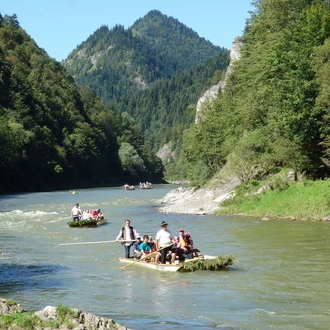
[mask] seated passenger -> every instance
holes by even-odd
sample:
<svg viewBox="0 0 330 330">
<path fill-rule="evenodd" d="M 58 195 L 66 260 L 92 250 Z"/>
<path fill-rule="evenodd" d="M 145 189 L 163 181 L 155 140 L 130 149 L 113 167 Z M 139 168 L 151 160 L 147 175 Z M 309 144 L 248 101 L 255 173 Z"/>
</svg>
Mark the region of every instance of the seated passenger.
<svg viewBox="0 0 330 330">
<path fill-rule="evenodd" d="M 187 247 L 189 252 L 187 252 L 191 255 L 192 259 L 193 257 L 197 257 L 198 256 L 196 251 L 194 251 L 195 249 L 194 250 L 194 245 L 193 241 L 189 232 L 188 232 L 185 234 L 186 246 Z"/>
<path fill-rule="evenodd" d="M 192 258 L 191 248 L 189 243 L 189 239 L 188 239 L 186 234 L 184 234 L 184 229 L 182 228 L 180 229 L 179 230 L 179 247 L 181 250 L 184 257 L 190 259 Z"/>
<path fill-rule="evenodd" d="M 104 219 L 104 216 L 100 209 L 98 209 L 97 212 L 97 216 L 96 220 L 99 221 Z"/>
<path fill-rule="evenodd" d="M 87 210 L 83 212 L 81 219 L 84 220 L 88 220 L 92 218 L 92 216 L 90 212 L 90 210 Z"/>
<path fill-rule="evenodd" d="M 171 248 L 172 253 L 172 257 L 171 262 L 174 263 L 177 259 L 179 262 L 183 262 L 185 259 L 184 255 L 184 251 L 180 248 L 179 237 L 180 236 L 175 236 L 172 240 L 173 244 Z"/>
<path fill-rule="evenodd" d="M 140 245 L 142 243 L 141 240 L 141 236 L 137 236 L 137 241 L 133 243 L 132 247 L 133 249 L 133 257 L 136 259 L 140 259 L 142 254 L 141 252 Z"/>
<path fill-rule="evenodd" d="M 92 210 L 92 215 L 93 219 L 97 219 L 98 211 L 96 210 Z"/>
<path fill-rule="evenodd" d="M 151 253 L 156 251 L 156 246 L 154 242 L 152 237 L 150 235 L 149 237 L 149 242 L 152 246 L 151 251 Z"/>
<path fill-rule="evenodd" d="M 151 259 L 147 256 L 151 254 L 152 247 L 152 243 L 149 242 L 149 236 L 144 234 L 143 241 L 140 245 L 141 258 L 148 260 L 150 260 Z"/>
</svg>

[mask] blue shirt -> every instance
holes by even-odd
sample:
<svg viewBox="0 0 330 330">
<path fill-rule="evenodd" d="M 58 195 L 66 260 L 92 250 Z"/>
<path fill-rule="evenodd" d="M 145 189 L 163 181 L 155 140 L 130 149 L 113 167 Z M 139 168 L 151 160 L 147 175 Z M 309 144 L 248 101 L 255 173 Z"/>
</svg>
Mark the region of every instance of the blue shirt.
<svg viewBox="0 0 330 330">
<path fill-rule="evenodd" d="M 152 243 L 147 242 L 149 243 L 142 242 L 140 245 L 140 250 L 146 252 L 151 252 L 152 244 Z"/>
<path fill-rule="evenodd" d="M 132 246 L 133 248 L 133 252 L 134 250 L 141 251 L 140 244 L 142 243 L 139 241 L 135 242 L 134 242 Z"/>
</svg>

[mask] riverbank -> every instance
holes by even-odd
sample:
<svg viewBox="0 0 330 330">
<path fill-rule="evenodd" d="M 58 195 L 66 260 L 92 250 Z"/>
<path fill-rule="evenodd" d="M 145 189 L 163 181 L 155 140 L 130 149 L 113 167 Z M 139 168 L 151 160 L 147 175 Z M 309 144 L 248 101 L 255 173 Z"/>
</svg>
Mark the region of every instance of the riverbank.
<svg viewBox="0 0 330 330">
<path fill-rule="evenodd" d="M 54 307 L 50 306 L 45 307 L 43 310 L 35 312 L 29 312 L 12 300 L 0 298 L 0 329 L 23 330 L 29 330 L 33 329 L 44 330 L 123 330 L 130 330 L 122 325 L 117 323 L 113 320 L 97 316 L 93 314 L 84 312 L 80 310 L 63 306 Z"/>
<path fill-rule="evenodd" d="M 213 214 L 219 210 L 219 204 L 225 200 L 233 197 L 235 193 L 235 189 L 240 183 L 239 178 L 232 178 L 220 179 L 214 179 L 204 186 L 198 189 L 191 187 L 179 187 L 168 193 L 161 201 L 162 206 L 158 209 L 159 212 L 164 213 L 189 214 L 196 214 L 200 215 Z"/>
<path fill-rule="evenodd" d="M 256 217 L 265 220 L 277 219 L 294 220 L 321 221 L 330 221 L 330 180 L 319 180 L 315 181 L 302 179 L 298 181 L 293 180 L 290 170 L 284 174 L 275 176 L 266 181 L 256 181 L 242 184 L 237 178 L 218 179 L 214 179 L 208 184 L 198 189 L 180 187 L 170 192 L 160 202 L 165 205 L 159 208 L 159 212 L 166 213 L 189 214 L 196 214 L 200 215 L 211 214 L 234 216 Z"/>
</svg>

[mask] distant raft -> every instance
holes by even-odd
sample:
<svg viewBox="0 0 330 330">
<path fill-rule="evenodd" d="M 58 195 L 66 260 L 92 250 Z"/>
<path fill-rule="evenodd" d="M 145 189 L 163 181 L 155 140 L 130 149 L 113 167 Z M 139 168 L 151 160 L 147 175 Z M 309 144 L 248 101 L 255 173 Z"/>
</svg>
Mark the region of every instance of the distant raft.
<svg viewBox="0 0 330 330">
<path fill-rule="evenodd" d="M 77 194 L 78 194 L 80 193 L 74 190 L 72 191 L 70 190 L 69 192 L 74 195 Z"/>
<path fill-rule="evenodd" d="M 238 260 L 236 258 L 229 256 L 221 256 L 199 255 L 201 256 L 186 260 L 185 262 L 179 263 L 170 264 L 170 263 L 163 264 L 152 262 L 123 258 L 118 259 L 122 262 L 147 268 L 165 272 L 193 272 L 198 270 L 202 270 L 217 271 L 224 270 Z"/>
<path fill-rule="evenodd" d="M 131 186 L 126 185 L 128 186 L 125 185 L 124 188 L 126 190 L 135 190 L 135 186 L 131 185 Z"/>
<path fill-rule="evenodd" d="M 97 227 L 101 225 L 103 225 L 107 223 L 107 219 L 95 220 L 97 219 L 88 219 L 88 220 L 70 221 L 66 223 L 71 227 L 79 228 L 88 227 Z"/>
</svg>

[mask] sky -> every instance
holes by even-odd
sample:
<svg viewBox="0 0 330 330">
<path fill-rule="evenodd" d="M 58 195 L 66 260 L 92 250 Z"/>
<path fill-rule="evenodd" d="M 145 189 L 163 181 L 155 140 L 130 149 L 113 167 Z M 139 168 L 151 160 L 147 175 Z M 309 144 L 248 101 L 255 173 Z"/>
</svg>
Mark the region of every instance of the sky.
<svg viewBox="0 0 330 330">
<path fill-rule="evenodd" d="M 159 10 L 162 14 L 173 17 L 195 31 L 199 35 L 215 45 L 230 49 L 233 39 L 242 35 L 246 21 L 250 16 L 249 11 L 253 10 L 250 0 L 114 0 L 13 0 L 1 0 L 0 5 L 0 12 L 2 16 L 16 14 L 21 27 L 34 39 L 37 44 L 47 52 L 49 56 L 59 61 L 64 59 L 80 44 L 104 24 L 111 29 L 118 24 L 124 26 L 126 30 L 133 25 L 135 21 L 144 16 L 151 10 Z"/>
</svg>

